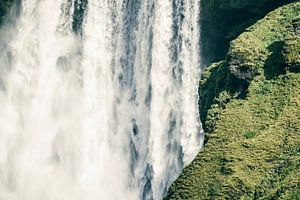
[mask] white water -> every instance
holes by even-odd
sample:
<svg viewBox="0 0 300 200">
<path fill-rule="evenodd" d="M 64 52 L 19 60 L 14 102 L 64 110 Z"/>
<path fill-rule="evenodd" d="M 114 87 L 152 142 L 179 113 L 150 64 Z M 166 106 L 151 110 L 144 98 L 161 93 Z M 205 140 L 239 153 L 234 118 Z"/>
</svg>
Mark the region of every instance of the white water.
<svg viewBox="0 0 300 200">
<path fill-rule="evenodd" d="M 197 102 L 197 90 L 200 67 L 199 54 L 199 0 L 88 0 L 86 8 L 80 11 L 84 19 L 78 30 L 73 29 L 79 0 L 22 0 L 20 14 L 16 19 L 2 27 L 0 35 L 0 200 L 96 200 L 109 199 L 113 200 L 126 199 L 161 199 L 170 185 L 180 173 L 183 167 L 191 161 L 202 146 L 203 136 L 199 120 Z"/>
</svg>

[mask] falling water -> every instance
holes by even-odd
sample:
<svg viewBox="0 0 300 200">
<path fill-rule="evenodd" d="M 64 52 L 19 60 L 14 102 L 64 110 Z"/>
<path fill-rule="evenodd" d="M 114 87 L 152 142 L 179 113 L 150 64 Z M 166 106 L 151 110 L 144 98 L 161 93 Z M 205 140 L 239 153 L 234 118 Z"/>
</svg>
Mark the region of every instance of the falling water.
<svg viewBox="0 0 300 200">
<path fill-rule="evenodd" d="M 176 179 L 183 167 L 191 161 L 202 146 L 203 136 L 199 120 L 197 104 L 197 89 L 199 73 L 199 0 L 30 0 L 23 0 L 14 8 L 20 12 L 3 26 L 0 32 L 0 174 L 0 200 L 92 200 L 109 199 L 113 200 L 126 199 L 162 199 L 171 183 Z"/>
</svg>

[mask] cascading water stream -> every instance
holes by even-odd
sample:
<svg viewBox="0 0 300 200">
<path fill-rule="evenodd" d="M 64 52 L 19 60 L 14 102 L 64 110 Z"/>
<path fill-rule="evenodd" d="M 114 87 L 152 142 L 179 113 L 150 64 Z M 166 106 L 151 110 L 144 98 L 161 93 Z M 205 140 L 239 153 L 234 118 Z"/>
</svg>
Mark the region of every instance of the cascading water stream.
<svg viewBox="0 0 300 200">
<path fill-rule="evenodd" d="M 199 0 L 21 0 L 20 5 L 20 13 L 13 23 L 8 23 L 3 26 L 0 33 L 0 192 L 0 200 L 42 200 L 161 199 L 166 194 L 166 190 L 179 174 L 184 166 L 190 162 L 202 147 L 203 136 L 198 114 L 197 91 L 200 67 L 199 52 Z"/>
</svg>

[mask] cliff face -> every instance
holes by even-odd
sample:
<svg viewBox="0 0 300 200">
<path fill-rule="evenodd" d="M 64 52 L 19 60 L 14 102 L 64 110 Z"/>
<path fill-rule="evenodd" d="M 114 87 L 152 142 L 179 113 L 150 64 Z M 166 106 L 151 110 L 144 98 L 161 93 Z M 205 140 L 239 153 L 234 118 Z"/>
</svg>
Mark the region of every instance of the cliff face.
<svg viewBox="0 0 300 200">
<path fill-rule="evenodd" d="M 300 199 L 300 70 L 299 66 L 300 60 L 299 16 L 300 12 L 300 1 L 283 6 L 267 15 L 261 20 L 245 30 L 236 40 L 232 41 L 225 60 L 214 64 L 205 70 L 200 85 L 200 106 L 201 119 L 207 134 L 205 148 L 187 168 L 169 190 L 167 199 Z M 235 4 L 237 8 L 242 4 Z"/>
<path fill-rule="evenodd" d="M 258 20 L 262 18 L 269 12 L 273 10 L 282 5 L 295 1 L 296 0 L 201 0 L 201 20 L 202 52 L 202 56 L 204 65 L 220 60 L 225 58 L 230 42 L 243 32 L 245 31 L 245 29 L 253 24 Z"/>
<path fill-rule="evenodd" d="M 0 24 L 2 23 L 3 19 L 6 15 L 8 11 L 9 11 L 12 6 L 14 1 L 17 1 L 15 0 L 0 0 Z"/>
<path fill-rule="evenodd" d="M 202 0 L 201 22 L 202 26 L 202 51 L 205 64 L 222 59 L 224 60 L 213 64 L 203 73 L 200 85 L 200 100 L 199 104 L 201 117 L 207 135 L 205 148 L 187 168 L 169 190 L 167 199 L 300 199 L 300 53 L 300 2 L 289 3 L 293 0 Z M 0 23 L 12 4 L 13 0 L 0 0 Z M 79 28 L 82 21 L 82 13 L 86 2 L 78 9 L 73 28 L 76 32 L 80 32 Z"/>
</svg>

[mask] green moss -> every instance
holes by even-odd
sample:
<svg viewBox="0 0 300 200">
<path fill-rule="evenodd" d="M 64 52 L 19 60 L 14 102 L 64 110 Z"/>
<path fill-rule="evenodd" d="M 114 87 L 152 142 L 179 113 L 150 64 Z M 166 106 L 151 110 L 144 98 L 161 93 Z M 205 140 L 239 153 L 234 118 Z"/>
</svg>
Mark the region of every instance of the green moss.
<svg viewBox="0 0 300 200">
<path fill-rule="evenodd" d="M 199 103 L 201 121 L 204 122 L 204 130 L 209 133 L 214 126 L 214 121 L 218 118 L 218 114 L 223 108 L 220 107 L 217 98 L 221 92 L 226 92 L 231 98 L 243 98 L 250 81 L 256 77 L 256 79 L 264 78 L 271 79 L 285 72 L 283 64 L 282 55 L 283 41 L 294 36 L 294 28 L 292 22 L 300 11 L 298 3 L 294 3 L 289 6 L 283 7 L 269 14 L 262 20 L 250 28 L 231 43 L 226 62 L 220 62 L 213 64 L 203 73 L 201 82 L 200 83 L 200 97 L 201 101 Z M 212 110 L 208 111 L 213 104 L 214 105 Z M 208 114 L 211 117 L 207 120 Z M 227 101 L 231 99 L 228 97 Z"/>
<path fill-rule="evenodd" d="M 245 29 L 253 24 L 258 20 L 262 18 L 269 12 L 285 4 L 297 1 L 298 0 L 201 0 L 201 14 L 200 18 L 201 22 L 201 33 L 202 39 L 201 43 L 202 51 L 202 61 L 207 65 L 218 60 L 224 59 L 227 53 L 230 41 L 234 39 L 243 32 L 245 31 Z"/>
<path fill-rule="evenodd" d="M 288 73 L 290 74 L 282 75 L 275 80 L 266 80 L 260 83 L 256 82 L 252 83 L 249 87 L 249 94 L 246 100 L 236 99 L 232 99 L 223 111 L 219 113 L 219 118 L 216 122 L 215 127 L 203 152 L 200 153 L 190 166 L 186 168 L 181 176 L 169 190 L 169 199 L 279 199 L 296 192 L 295 189 L 300 183 L 300 153 L 299 149 L 300 141 L 300 74 Z M 257 92 L 262 85 L 268 88 L 268 93 L 263 93 Z"/>
<path fill-rule="evenodd" d="M 264 19 L 259 21 L 253 26 L 249 28 L 241 35 L 235 40 L 231 44 L 227 59 L 231 73 L 238 78 L 243 79 L 250 81 L 257 75 L 266 72 L 271 76 L 275 73 L 280 71 L 274 65 L 280 64 L 282 63 L 268 63 L 269 60 L 273 60 L 278 57 L 276 54 L 280 53 L 282 48 L 282 41 L 283 41 L 294 36 L 294 29 L 292 21 L 300 12 L 299 6 L 287 6 L 276 10 L 267 15 Z M 268 65 L 272 65 L 267 67 L 275 69 L 275 71 L 263 71 L 264 65 Z"/>
<path fill-rule="evenodd" d="M 245 33 L 243 36 L 233 42 L 230 48 L 227 59 L 228 59 L 229 67 L 231 73 L 238 78 L 250 81 L 259 73 L 259 70 L 262 66 L 267 58 L 268 54 L 267 50 L 264 45 L 263 42 L 256 37 L 253 37 L 252 33 Z"/>
<path fill-rule="evenodd" d="M 297 52 L 300 52 L 293 46 L 300 42 L 290 42 L 290 38 L 295 38 L 296 34 L 292 21 L 300 12 L 300 2 L 296 2 L 278 9 L 268 15 L 232 42 L 227 60 L 214 64 L 205 71 L 200 82 L 200 100 L 199 104 L 201 117 L 205 130 L 208 135 L 204 151 L 199 153 L 195 160 L 185 169 L 181 175 L 170 188 L 166 199 L 269 199 L 299 199 L 300 187 L 300 73 L 286 71 L 285 64 L 287 62 L 283 55 L 287 56 L 287 52 L 291 53 L 294 60 L 292 63 L 298 62 Z M 231 69 L 232 58 L 236 58 L 236 65 L 240 71 L 236 73 Z M 251 70 L 252 77 L 236 74 L 243 72 L 242 68 Z"/>
<path fill-rule="evenodd" d="M 286 66 L 286 69 L 289 71 L 296 72 L 300 72 L 300 37 L 296 37 L 285 41 L 283 49 L 283 55 Z"/>
<path fill-rule="evenodd" d="M 199 105 L 201 121 L 205 123 L 203 125 L 205 132 L 210 132 L 214 127 L 214 123 L 218 118 L 220 112 L 225 108 L 227 103 L 233 98 L 242 98 L 245 94 L 245 88 L 247 88 L 248 84 L 247 82 L 242 82 L 232 75 L 230 73 L 228 69 L 228 64 L 225 62 L 220 62 L 214 64 L 205 70 L 202 76 L 200 83 L 199 92 L 200 98 Z"/>
<path fill-rule="evenodd" d="M 245 132 L 244 136 L 246 137 L 244 138 L 250 139 L 254 138 L 257 134 L 257 132 L 253 131 L 248 131 L 246 132 Z"/>
</svg>

